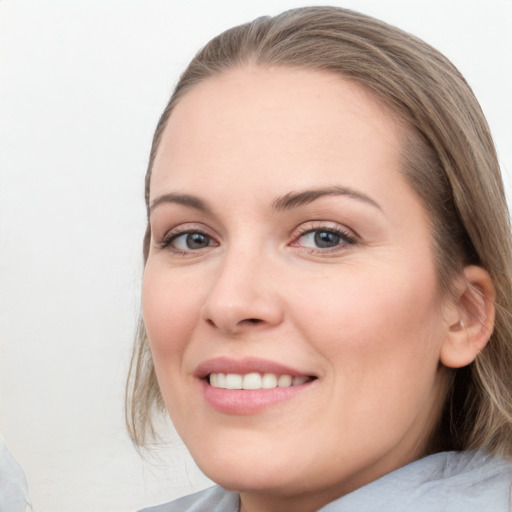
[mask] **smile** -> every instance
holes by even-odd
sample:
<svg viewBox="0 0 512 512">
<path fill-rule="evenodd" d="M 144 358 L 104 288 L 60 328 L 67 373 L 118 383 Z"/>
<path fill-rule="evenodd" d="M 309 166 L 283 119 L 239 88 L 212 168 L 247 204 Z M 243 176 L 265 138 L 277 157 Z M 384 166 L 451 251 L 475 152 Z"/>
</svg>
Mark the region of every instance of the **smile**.
<svg viewBox="0 0 512 512">
<path fill-rule="evenodd" d="M 209 384 L 213 387 L 232 390 L 252 390 L 282 388 L 301 385 L 313 379 L 307 376 L 293 376 L 285 374 L 263 373 L 251 372 L 246 374 L 226 373 L 211 373 L 208 377 Z"/>
<path fill-rule="evenodd" d="M 201 393 L 209 407 L 224 414 L 245 416 L 259 413 L 285 402 L 299 399 L 298 397 L 316 388 L 320 379 L 317 375 L 274 361 L 248 357 L 240 359 L 227 357 L 218 357 L 201 362 L 194 372 Z"/>
</svg>

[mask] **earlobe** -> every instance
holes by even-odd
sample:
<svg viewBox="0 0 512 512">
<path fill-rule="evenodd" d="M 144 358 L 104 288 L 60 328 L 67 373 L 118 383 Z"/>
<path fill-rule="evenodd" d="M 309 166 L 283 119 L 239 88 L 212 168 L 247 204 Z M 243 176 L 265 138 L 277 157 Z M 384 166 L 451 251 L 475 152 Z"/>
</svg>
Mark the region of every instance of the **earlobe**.
<svg viewBox="0 0 512 512">
<path fill-rule="evenodd" d="M 495 309 L 495 291 L 490 274 L 481 267 L 472 265 L 464 268 L 460 281 L 456 286 L 456 293 L 454 313 L 451 317 L 448 332 L 441 348 L 440 359 L 445 366 L 452 368 L 459 368 L 470 364 L 485 347 L 491 336 L 494 327 Z"/>
</svg>

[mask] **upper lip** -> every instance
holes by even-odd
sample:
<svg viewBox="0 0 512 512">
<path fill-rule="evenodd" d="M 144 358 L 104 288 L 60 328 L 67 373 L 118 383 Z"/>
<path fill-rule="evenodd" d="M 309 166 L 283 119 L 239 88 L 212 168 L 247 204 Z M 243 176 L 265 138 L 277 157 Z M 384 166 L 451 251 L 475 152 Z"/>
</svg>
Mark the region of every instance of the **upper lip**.
<svg viewBox="0 0 512 512">
<path fill-rule="evenodd" d="M 249 357 L 238 359 L 227 357 L 217 357 L 204 361 L 198 365 L 194 373 L 196 377 L 203 379 L 213 373 L 219 373 L 246 374 L 255 372 L 260 373 L 270 373 L 280 375 L 289 375 L 293 377 L 304 376 L 313 377 L 313 375 L 306 373 L 274 361 Z"/>
</svg>

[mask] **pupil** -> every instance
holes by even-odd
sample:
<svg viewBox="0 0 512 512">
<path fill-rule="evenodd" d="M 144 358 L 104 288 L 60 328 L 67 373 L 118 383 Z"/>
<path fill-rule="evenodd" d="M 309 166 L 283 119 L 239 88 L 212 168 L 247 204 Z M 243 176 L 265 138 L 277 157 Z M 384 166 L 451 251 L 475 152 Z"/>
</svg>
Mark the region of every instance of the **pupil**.
<svg viewBox="0 0 512 512">
<path fill-rule="evenodd" d="M 206 247 L 209 245 L 209 241 L 208 237 L 202 234 L 198 233 L 188 234 L 186 240 L 186 244 L 189 249 L 197 249 Z"/>
<path fill-rule="evenodd" d="M 316 245 L 321 248 L 325 248 L 334 247 L 339 244 L 340 240 L 340 236 L 334 233 L 322 231 L 315 233 L 315 237 L 314 237 Z"/>
</svg>

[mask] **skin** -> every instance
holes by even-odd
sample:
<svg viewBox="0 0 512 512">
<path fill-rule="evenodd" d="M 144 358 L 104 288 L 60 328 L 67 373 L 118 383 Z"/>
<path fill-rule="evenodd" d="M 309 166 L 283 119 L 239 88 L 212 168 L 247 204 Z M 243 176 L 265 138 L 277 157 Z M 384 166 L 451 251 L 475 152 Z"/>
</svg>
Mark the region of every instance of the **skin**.
<svg viewBox="0 0 512 512">
<path fill-rule="evenodd" d="M 460 312 L 456 303 L 440 298 L 427 213 L 400 171 L 401 126 L 385 108 L 356 85 L 326 73 L 304 70 L 242 67 L 204 81 L 188 92 L 172 112 L 154 163 L 150 192 L 152 241 L 143 279 L 143 314 L 161 392 L 173 422 L 200 468 L 214 481 L 241 494 L 241 510 L 250 512 L 288 510 L 309 512 L 424 455 L 427 439 L 437 420 L 446 390 L 446 367 L 440 363 L 443 351 L 453 355 L 453 339 Z M 292 398 L 253 414 L 234 414 L 217 411 L 203 398 L 202 383 L 194 373 L 200 363 L 218 357 L 256 357 L 290 366 L 316 378 Z M 303 204 L 275 209 L 276 199 L 307 190 L 329 189 L 334 186 L 360 194 L 327 194 Z M 350 238 L 331 236 L 332 248 L 315 246 L 315 233 L 339 229 Z M 201 232 L 208 245 L 187 247 L 187 234 Z M 196 199 L 177 202 L 161 199 L 168 194 L 185 194 Z"/>
</svg>

